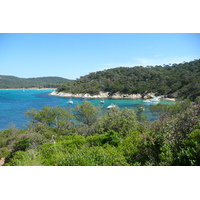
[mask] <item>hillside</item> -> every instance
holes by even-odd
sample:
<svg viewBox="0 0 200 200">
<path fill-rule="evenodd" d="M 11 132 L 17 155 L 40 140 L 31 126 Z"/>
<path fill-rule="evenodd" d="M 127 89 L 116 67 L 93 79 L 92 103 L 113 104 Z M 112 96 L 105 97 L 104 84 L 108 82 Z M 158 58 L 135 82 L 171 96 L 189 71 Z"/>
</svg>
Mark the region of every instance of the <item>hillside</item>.
<svg viewBox="0 0 200 200">
<path fill-rule="evenodd" d="M 47 77 L 29 78 L 21 78 L 13 76 L 10 76 L 0 75 L 0 87 L 1 89 L 14 88 L 32 88 L 37 87 L 37 88 L 41 87 L 48 88 L 56 88 L 62 83 L 70 82 L 71 80 L 59 77 Z"/>
<path fill-rule="evenodd" d="M 188 98 L 194 101 L 200 94 L 200 59 L 189 62 L 185 62 L 178 64 L 172 64 L 161 66 L 149 66 L 145 67 L 141 66 L 129 67 L 120 67 L 92 73 L 82 77 L 73 82 L 69 82 L 61 85 L 57 88 L 57 92 L 72 92 L 73 94 L 78 93 L 88 93 L 92 95 L 97 94 L 101 91 L 104 92 L 109 92 L 111 95 L 117 92 L 124 94 L 138 94 L 136 93 L 144 94 L 148 92 L 156 93 L 159 95 L 165 95 L 168 97 L 185 99 Z"/>
</svg>

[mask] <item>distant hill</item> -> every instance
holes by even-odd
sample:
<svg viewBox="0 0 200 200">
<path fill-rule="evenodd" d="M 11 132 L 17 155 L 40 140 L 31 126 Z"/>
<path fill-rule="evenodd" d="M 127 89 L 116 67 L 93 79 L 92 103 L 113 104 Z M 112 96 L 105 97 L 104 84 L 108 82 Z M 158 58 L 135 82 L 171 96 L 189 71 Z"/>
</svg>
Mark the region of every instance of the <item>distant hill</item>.
<svg viewBox="0 0 200 200">
<path fill-rule="evenodd" d="M 172 64 L 161 66 L 160 65 L 143 67 L 144 66 L 126 67 L 120 67 L 97 72 L 91 73 L 85 76 L 81 77 L 72 83 L 67 83 L 63 84 L 58 87 L 57 92 L 64 92 L 81 93 L 98 94 L 100 91 L 105 92 L 109 92 L 111 95 L 117 92 L 124 94 L 144 94 L 148 92 L 156 93 L 159 95 L 165 95 L 169 97 L 175 98 L 195 100 L 196 98 L 200 96 L 200 59 L 189 62 L 185 62 L 178 64 Z"/>
<path fill-rule="evenodd" d="M 67 79 L 59 77 L 47 77 L 29 78 L 21 78 L 13 76 L 0 75 L 0 87 L 1 89 L 16 88 L 56 88 L 62 83 L 64 83 L 72 81 L 72 80 Z"/>
</svg>

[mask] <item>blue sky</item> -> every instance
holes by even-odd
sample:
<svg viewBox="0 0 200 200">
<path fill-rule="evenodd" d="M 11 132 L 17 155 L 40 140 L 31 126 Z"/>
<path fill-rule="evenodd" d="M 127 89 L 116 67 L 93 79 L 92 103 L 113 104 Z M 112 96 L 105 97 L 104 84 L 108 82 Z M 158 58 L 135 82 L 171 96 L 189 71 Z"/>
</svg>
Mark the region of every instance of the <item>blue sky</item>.
<svg viewBox="0 0 200 200">
<path fill-rule="evenodd" d="M 180 63 L 184 61 L 189 61 L 200 58 L 200 33 L 50 33 L 9 33 L 0 33 L 0 75 L 12 75 L 25 78 L 33 77 L 52 76 L 58 76 L 71 79 L 76 79 L 91 72 L 100 71 L 105 69 L 123 66 L 131 67 L 140 65 L 144 66 L 151 65 L 160 65 L 172 63 Z"/>
</svg>

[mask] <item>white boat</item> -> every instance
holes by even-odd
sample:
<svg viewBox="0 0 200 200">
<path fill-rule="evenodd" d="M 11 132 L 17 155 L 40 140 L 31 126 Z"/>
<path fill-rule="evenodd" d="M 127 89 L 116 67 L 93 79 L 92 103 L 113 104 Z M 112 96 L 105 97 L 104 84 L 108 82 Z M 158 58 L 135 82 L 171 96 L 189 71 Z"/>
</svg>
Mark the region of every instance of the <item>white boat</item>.
<svg viewBox="0 0 200 200">
<path fill-rule="evenodd" d="M 151 103 L 151 100 L 147 99 L 142 101 L 145 103 Z"/>
<path fill-rule="evenodd" d="M 117 106 L 112 103 L 112 104 L 106 107 L 109 109 L 113 107 L 115 107 Z"/>
<path fill-rule="evenodd" d="M 103 104 L 106 102 L 103 100 L 100 102 Z"/>
<path fill-rule="evenodd" d="M 155 98 L 151 99 L 151 102 L 160 102 L 160 99 L 158 98 Z"/>
<path fill-rule="evenodd" d="M 72 97 L 72 93 L 71 96 L 68 102 L 68 104 L 73 104 Z M 70 88 L 70 92 L 71 94 L 71 90 Z"/>
<path fill-rule="evenodd" d="M 73 102 L 71 98 L 70 99 L 68 102 L 69 104 L 73 104 Z"/>
</svg>

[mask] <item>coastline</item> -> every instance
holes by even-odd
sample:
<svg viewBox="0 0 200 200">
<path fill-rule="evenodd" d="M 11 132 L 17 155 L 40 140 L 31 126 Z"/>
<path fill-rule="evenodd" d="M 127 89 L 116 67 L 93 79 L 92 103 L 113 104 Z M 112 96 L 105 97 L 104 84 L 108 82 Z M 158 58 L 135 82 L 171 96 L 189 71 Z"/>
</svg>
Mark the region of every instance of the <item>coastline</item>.
<svg viewBox="0 0 200 200">
<path fill-rule="evenodd" d="M 163 100 L 172 101 L 174 101 L 175 103 L 176 99 L 174 98 L 163 98 Z"/>
<path fill-rule="evenodd" d="M 52 89 L 56 90 L 58 88 L 3 88 L 5 89 L 1 88 L 0 89 L 1 90 L 45 90 Z"/>
<path fill-rule="evenodd" d="M 112 95 L 108 95 L 110 94 L 107 92 L 99 92 L 99 94 L 95 95 L 91 95 L 87 93 L 82 93 L 76 94 L 60 92 L 58 92 L 54 91 L 49 94 L 50 95 L 54 96 L 67 97 L 79 98 L 94 99 L 141 99 L 142 96 L 139 94 L 132 94 L 130 95 L 126 94 L 122 94 L 116 93 Z"/>
<path fill-rule="evenodd" d="M 95 99 L 134 99 L 132 100 L 141 99 L 146 99 L 155 98 L 155 94 L 154 93 L 150 93 L 146 95 L 143 98 L 141 94 L 124 94 L 116 93 L 110 96 L 108 92 L 99 92 L 99 94 L 95 95 L 91 95 L 87 93 L 71 94 L 73 93 L 58 92 L 54 91 L 49 94 L 49 95 L 62 97 L 66 97 L 71 98 L 69 97 L 78 98 Z M 164 98 L 164 96 L 162 95 L 158 97 L 164 100 L 171 101 L 176 101 L 176 99 L 174 98 Z"/>
<path fill-rule="evenodd" d="M 55 90 L 55 91 L 52 92 L 48 94 L 52 96 L 66 97 L 71 98 L 69 97 L 78 98 L 95 99 L 134 99 L 132 100 L 141 99 L 147 99 L 156 98 L 155 93 L 148 93 L 144 95 L 138 94 L 122 94 L 118 92 L 113 94 L 114 95 L 109 95 L 109 92 L 99 92 L 99 94 L 95 95 L 91 95 L 88 93 L 82 93 L 76 94 L 61 92 L 56 92 L 56 90 L 57 88 L 37 88 L 33 87 L 35 88 L 0 88 L 0 90 Z M 159 98 L 168 101 L 174 101 L 175 103 L 176 99 L 174 98 L 163 97 L 165 96 L 163 95 L 159 95 L 161 96 L 156 96 Z"/>
</svg>

